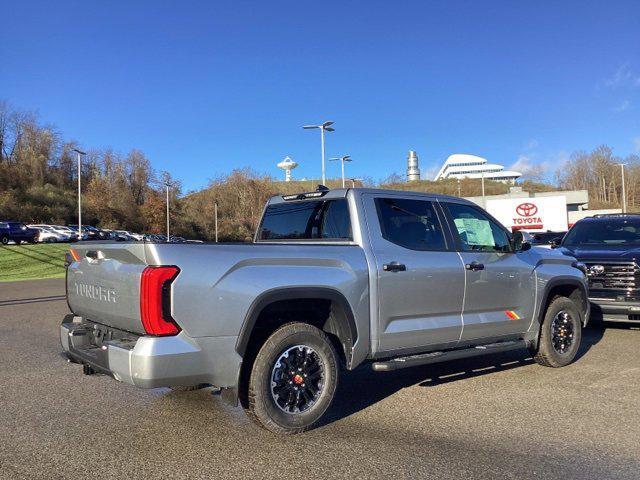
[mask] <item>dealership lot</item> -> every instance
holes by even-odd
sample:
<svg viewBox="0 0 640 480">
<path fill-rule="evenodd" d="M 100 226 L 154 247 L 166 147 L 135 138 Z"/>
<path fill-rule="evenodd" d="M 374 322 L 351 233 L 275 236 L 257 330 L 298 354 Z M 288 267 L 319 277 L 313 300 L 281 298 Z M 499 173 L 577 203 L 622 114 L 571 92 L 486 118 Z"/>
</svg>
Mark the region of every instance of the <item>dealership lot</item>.
<svg viewBox="0 0 640 480">
<path fill-rule="evenodd" d="M 0 478 L 208 478 L 256 475 L 264 478 L 296 476 L 438 478 L 637 478 L 640 470 L 640 354 L 640 329 L 622 326 L 586 330 L 580 357 L 574 365 L 558 370 L 535 366 L 525 351 L 376 375 L 362 369 L 344 377 L 337 400 L 323 426 L 299 437 L 278 437 L 261 430 L 248 420 L 240 408 L 229 407 L 209 389 L 186 393 L 174 393 L 165 388 L 145 392 L 101 376 L 83 376 L 79 366 L 66 363 L 58 354 L 57 325 L 67 310 L 62 279 L 0 284 L 0 379 L 1 389 L 0 434 L 4 441 L 0 456 Z"/>
</svg>

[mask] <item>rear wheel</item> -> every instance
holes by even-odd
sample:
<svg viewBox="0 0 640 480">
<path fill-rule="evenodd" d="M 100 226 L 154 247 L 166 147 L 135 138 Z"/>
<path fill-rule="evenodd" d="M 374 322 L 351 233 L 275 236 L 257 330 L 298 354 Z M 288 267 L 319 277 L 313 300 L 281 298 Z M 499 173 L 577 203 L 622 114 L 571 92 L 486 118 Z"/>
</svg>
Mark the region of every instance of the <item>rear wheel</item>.
<svg viewBox="0 0 640 480">
<path fill-rule="evenodd" d="M 304 323 L 291 323 L 278 328 L 261 347 L 256 357 L 250 374 L 248 390 L 248 413 L 251 418 L 263 427 L 275 433 L 288 434 L 300 433 L 310 428 L 321 418 L 332 402 L 337 387 L 338 375 L 338 357 L 332 342 L 322 330 Z"/>
<path fill-rule="evenodd" d="M 544 320 L 541 326 L 538 348 L 533 351 L 535 361 L 541 365 L 552 367 L 560 367 L 565 366 L 572 362 L 576 355 L 580 346 L 582 331 L 582 323 L 579 310 L 573 301 L 565 297 L 555 297 L 549 305 L 545 314 Z"/>
</svg>

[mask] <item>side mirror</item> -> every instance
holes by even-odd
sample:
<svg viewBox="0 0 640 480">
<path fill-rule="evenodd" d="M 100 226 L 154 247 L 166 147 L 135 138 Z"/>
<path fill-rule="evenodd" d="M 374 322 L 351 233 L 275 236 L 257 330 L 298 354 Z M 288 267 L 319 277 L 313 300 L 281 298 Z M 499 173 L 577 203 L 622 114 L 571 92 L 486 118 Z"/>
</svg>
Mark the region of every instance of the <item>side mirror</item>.
<svg viewBox="0 0 640 480">
<path fill-rule="evenodd" d="M 553 239 L 549 242 L 551 246 L 551 248 L 557 248 L 560 246 L 562 239 L 561 237 L 558 237 Z"/>
<path fill-rule="evenodd" d="M 525 251 L 529 250 L 531 248 L 531 244 L 523 239 L 524 237 L 521 231 L 517 230 L 513 232 L 512 239 L 512 243 L 514 252 Z"/>
</svg>

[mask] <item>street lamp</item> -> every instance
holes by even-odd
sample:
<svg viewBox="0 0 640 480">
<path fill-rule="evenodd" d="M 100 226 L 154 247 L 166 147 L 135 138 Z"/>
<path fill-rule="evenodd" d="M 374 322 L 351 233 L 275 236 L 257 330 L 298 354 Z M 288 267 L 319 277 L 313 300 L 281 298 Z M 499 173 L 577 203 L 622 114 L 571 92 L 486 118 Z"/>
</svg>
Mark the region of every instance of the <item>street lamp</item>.
<svg viewBox="0 0 640 480">
<path fill-rule="evenodd" d="M 77 161 L 78 183 L 78 238 L 81 242 L 82 238 L 82 234 L 81 227 L 82 229 L 81 212 L 81 156 L 86 155 L 86 153 L 75 148 L 72 150 L 77 153 Z"/>
<path fill-rule="evenodd" d="M 341 161 L 342 181 L 342 188 L 345 188 L 345 162 L 351 162 L 352 160 L 349 155 L 344 155 L 344 156 L 336 158 L 331 158 L 330 161 Z"/>
<path fill-rule="evenodd" d="M 319 125 L 308 125 L 301 127 L 304 129 L 320 129 L 321 133 L 321 144 L 322 166 L 322 184 L 326 186 L 325 163 L 325 138 L 324 131 L 332 132 L 336 129 L 330 126 L 335 122 L 331 121 L 327 121 Z"/>
<path fill-rule="evenodd" d="M 356 181 L 362 181 L 361 179 L 357 178 L 349 178 L 351 179 L 347 179 L 352 182 L 352 188 L 355 188 L 356 185 L 355 184 Z"/>
<path fill-rule="evenodd" d="M 214 202 L 214 216 L 215 234 L 215 242 L 218 243 L 218 201 Z"/>
<path fill-rule="evenodd" d="M 169 219 L 169 189 L 170 185 L 168 181 L 165 181 L 164 186 L 165 184 L 166 190 L 166 226 L 167 240 L 165 241 L 169 242 L 170 240 Z"/>
<path fill-rule="evenodd" d="M 627 209 L 626 197 L 625 184 L 625 173 L 624 168 L 626 164 L 622 163 L 621 164 L 617 164 L 621 167 L 622 189 L 622 213 L 626 213 Z"/>
</svg>

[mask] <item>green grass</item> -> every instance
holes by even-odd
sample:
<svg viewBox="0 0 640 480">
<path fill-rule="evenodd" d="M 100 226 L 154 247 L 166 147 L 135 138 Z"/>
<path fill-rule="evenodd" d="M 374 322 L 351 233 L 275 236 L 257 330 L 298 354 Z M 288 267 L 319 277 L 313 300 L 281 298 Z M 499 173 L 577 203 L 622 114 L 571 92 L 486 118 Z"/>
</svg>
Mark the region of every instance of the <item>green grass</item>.
<svg viewBox="0 0 640 480">
<path fill-rule="evenodd" d="M 64 258 L 65 254 L 69 249 L 69 244 L 48 244 L 24 245 L 0 245 L 0 282 L 35 279 L 64 277 L 65 273 L 64 264 Z"/>
</svg>

